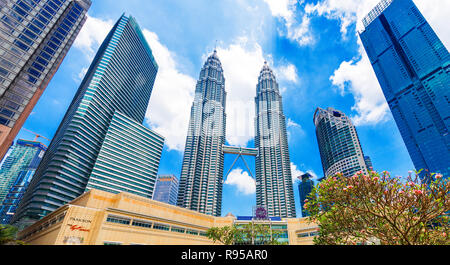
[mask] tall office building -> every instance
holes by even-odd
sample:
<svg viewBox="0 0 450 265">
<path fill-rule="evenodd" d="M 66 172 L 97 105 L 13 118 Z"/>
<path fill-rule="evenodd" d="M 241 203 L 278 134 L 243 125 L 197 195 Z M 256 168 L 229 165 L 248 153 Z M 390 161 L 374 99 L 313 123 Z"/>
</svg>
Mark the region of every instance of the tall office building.
<svg viewBox="0 0 450 265">
<path fill-rule="evenodd" d="M 152 199 L 164 142 L 164 138 L 160 135 L 150 130 L 133 119 L 118 111 L 116 111 L 113 116 L 99 154 L 96 161 L 87 185 L 87 190 L 94 189 L 101 190 L 113 193 L 127 192 Z"/>
<path fill-rule="evenodd" d="M 0 141 L 0 160 L 4 157 L 9 148 L 46 88 L 48 84 L 59 67 L 78 34 L 86 19 L 86 13 L 91 4 L 91 0 L 49 0 L 45 1 L 31 0 L 0 0 Z"/>
<path fill-rule="evenodd" d="M 162 202 L 173 205 L 176 205 L 177 203 L 178 194 L 179 182 L 177 177 L 173 175 L 160 175 L 162 176 L 158 176 L 158 178 L 153 196 L 153 200 L 159 201 Z"/>
<path fill-rule="evenodd" d="M 366 166 L 369 171 L 375 171 L 371 158 L 369 156 L 365 156 L 364 158 Z"/>
<path fill-rule="evenodd" d="M 151 50 L 134 18 L 123 15 L 114 26 L 99 49 L 45 155 L 12 221 L 22 227 L 34 222 L 93 188 L 115 192 L 125 191 L 151 197 L 156 179 L 156 167 L 160 160 L 162 144 L 162 138 L 142 126 L 158 68 Z"/>
<path fill-rule="evenodd" d="M 314 184 L 313 177 L 311 174 L 307 173 L 298 178 L 300 181 L 298 186 L 299 190 L 300 201 L 302 209 L 302 217 L 304 218 L 310 216 L 310 215 L 306 209 L 304 208 L 305 202 L 309 197 L 314 188 Z"/>
<path fill-rule="evenodd" d="M 326 110 L 319 108 L 315 111 L 314 120 L 316 128 L 316 133 L 325 177 L 333 176 L 338 173 L 341 173 L 345 176 L 350 177 L 360 171 L 368 175 L 368 171 L 359 139 L 356 129 L 349 117 L 348 117 L 341 111 L 330 108 Z"/>
<path fill-rule="evenodd" d="M 433 173 L 440 173 L 450 178 L 450 70 L 450 57 L 448 51 L 415 5 L 412 0 L 384 0 L 377 5 L 363 21 L 365 29 L 360 35 L 361 39 L 404 141 L 414 164 L 417 170 L 427 170 Z"/>
<path fill-rule="evenodd" d="M 191 110 L 191 114 L 182 168 L 177 205 L 192 210 L 202 213 L 214 216 L 220 216 L 222 205 L 223 173 L 224 161 L 223 146 L 225 142 L 226 119 L 225 108 L 226 101 L 225 80 L 221 63 L 217 55 L 216 50 L 209 58 L 208 58 L 201 71 L 195 92 L 195 99 Z"/>
<path fill-rule="evenodd" d="M 269 67 L 266 62 L 260 74 L 257 87 L 257 95 L 255 99 L 256 106 L 255 133 L 255 146 L 259 150 L 259 154 L 256 159 L 256 181 L 257 205 L 266 208 L 269 216 L 287 218 L 296 218 L 296 213 L 290 159 L 287 136 L 286 123 L 286 119 L 283 112 L 282 99 L 276 78 L 273 72 Z"/>
<path fill-rule="evenodd" d="M 18 140 L 16 144 L 13 147 L 9 155 L 5 159 L 4 163 L 0 169 L 0 204 L 2 203 L 8 193 L 22 171 L 27 171 L 31 168 L 36 168 L 43 156 L 47 148 L 42 144 L 38 142 L 22 140 Z"/>
<path fill-rule="evenodd" d="M 10 154 L 5 158 L 5 162 L 0 170 L 0 224 L 8 224 L 15 213 L 16 209 L 24 194 L 34 174 L 36 169 L 41 161 L 47 148 L 46 146 L 39 142 L 23 140 L 18 140 L 16 144 L 13 147 Z"/>
</svg>

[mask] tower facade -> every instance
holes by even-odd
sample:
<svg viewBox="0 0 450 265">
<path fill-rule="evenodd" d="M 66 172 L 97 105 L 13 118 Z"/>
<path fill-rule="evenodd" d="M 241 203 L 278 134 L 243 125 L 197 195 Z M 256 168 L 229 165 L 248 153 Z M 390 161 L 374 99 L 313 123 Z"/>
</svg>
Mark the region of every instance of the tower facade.
<svg viewBox="0 0 450 265">
<path fill-rule="evenodd" d="M 72 45 L 86 19 L 86 14 L 91 5 L 91 0 L 54 0 L 44 1 L 0 0 L 0 59 L 0 159 L 3 158 L 38 101 Z"/>
<path fill-rule="evenodd" d="M 350 118 L 346 116 L 343 112 L 330 108 L 326 110 L 318 108 L 314 116 L 314 121 L 316 128 L 316 133 L 325 177 L 333 176 L 338 173 L 341 173 L 348 178 L 352 176 L 361 170 L 364 174 L 368 174 L 367 166 L 356 129 Z"/>
<path fill-rule="evenodd" d="M 365 29 L 360 35 L 361 39 L 401 134 L 414 164 L 417 170 L 427 170 L 432 173 L 441 173 L 446 177 L 450 177 L 450 70 L 450 56 L 447 49 L 415 5 L 412 0 L 384 0 L 363 20 Z"/>
<path fill-rule="evenodd" d="M 257 95 L 255 99 L 256 107 L 255 132 L 255 146 L 260 151 L 256 159 L 256 178 L 257 206 L 266 208 L 269 216 L 287 218 L 295 218 L 296 214 L 290 158 L 288 144 L 286 125 L 286 119 L 283 112 L 282 99 L 276 78 L 273 72 L 269 67 L 266 62 L 260 74 L 257 87 Z"/>
<path fill-rule="evenodd" d="M 4 162 L 0 170 L 0 204 L 1 204 L 10 190 L 12 186 L 16 181 L 20 173 L 23 171 L 35 170 L 47 148 L 42 144 L 38 142 L 29 141 L 23 140 L 18 140 L 16 144 L 13 147 L 10 154 L 6 157 Z"/>
<path fill-rule="evenodd" d="M 223 174 L 224 160 L 223 147 L 225 143 L 226 119 L 225 109 L 226 101 L 225 80 L 221 63 L 217 55 L 216 50 L 209 58 L 208 58 L 201 71 L 199 79 L 196 86 L 194 103 L 192 107 L 188 132 L 182 167 L 177 205 L 192 210 L 202 213 L 214 216 L 220 216 L 222 205 Z"/>
<path fill-rule="evenodd" d="M 47 148 L 46 146 L 39 142 L 23 140 L 18 140 L 11 151 L 10 155 L 5 158 L 5 162 L 0 170 L 0 224 L 9 224 L 16 211 L 18 204 L 19 204 L 33 177 L 36 169 L 41 161 Z"/>
<path fill-rule="evenodd" d="M 104 41 L 85 76 L 38 169 L 12 221 L 19 222 L 19 226 L 28 225 L 78 197 L 86 191 L 93 187 L 118 193 L 119 191 L 135 192 L 145 196 L 151 196 L 157 173 L 153 171 L 153 178 L 142 171 L 148 165 L 132 164 L 147 160 L 147 156 L 153 155 L 153 160 L 159 161 L 161 144 L 153 140 L 149 132 L 140 126 L 144 120 L 157 72 L 158 67 L 151 50 L 134 18 L 123 15 L 117 22 Z M 144 157 L 137 157 L 137 150 L 142 150 L 139 155 Z M 158 150 L 151 154 L 148 149 Z M 143 146 L 144 142 L 151 147 Z"/>
<path fill-rule="evenodd" d="M 155 188 L 153 199 L 154 200 L 162 202 L 173 205 L 177 204 L 178 193 L 179 183 L 178 179 L 176 176 L 172 175 L 164 176 L 166 175 L 160 175 L 162 176 L 158 176 L 158 179 Z"/>
<path fill-rule="evenodd" d="M 306 209 L 304 207 L 306 203 L 305 201 L 309 198 L 308 197 L 312 192 L 314 188 L 314 183 L 312 175 L 308 173 L 306 173 L 298 178 L 300 181 L 298 186 L 299 190 L 300 202 L 302 209 L 302 217 L 304 218 L 309 216 L 310 215 Z"/>
</svg>

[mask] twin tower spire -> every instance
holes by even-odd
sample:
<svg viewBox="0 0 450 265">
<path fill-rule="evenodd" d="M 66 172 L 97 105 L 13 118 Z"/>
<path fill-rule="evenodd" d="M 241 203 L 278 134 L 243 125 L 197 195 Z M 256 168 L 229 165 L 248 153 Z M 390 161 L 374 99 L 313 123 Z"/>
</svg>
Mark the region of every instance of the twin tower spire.
<svg viewBox="0 0 450 265">
<path fill-rule="evenodd" d="M 217 50 L 214 50 L 213 54 L 209 56 L 201 71 L 199 79 L 197 83 L 195 97 L 192 107 L 179 187 L 178 206 L 214 216 L 221 216 L 222 204 L 224 157 L 223 148 L 226 142 L 226 115 L 225 111 L 226 99 L 225 80 L 222 65 L 217 54 Z M 256 158 L 256 185 L 257 207 L 265 207 L 270 217 L 295 218 L 296 214 L 286 128 L 286 121 L 282 106 L 282 99 L 275 76 L 266 60 L 259 76 L 255 101 L 256 105 L 255 144 L 259 152 Z"/>
</svg>

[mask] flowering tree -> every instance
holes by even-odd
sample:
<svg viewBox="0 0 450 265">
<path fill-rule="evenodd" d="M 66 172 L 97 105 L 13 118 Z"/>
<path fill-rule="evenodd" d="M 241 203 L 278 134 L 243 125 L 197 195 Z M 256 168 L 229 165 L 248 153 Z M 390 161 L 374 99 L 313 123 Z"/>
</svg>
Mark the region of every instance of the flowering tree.
<svg viewBox="0 0 450 265">
<path fill-rule="evenodd" d="M 450 193 L 450 181 L 439 174 L 428 175 L 428 180 L 426 184 L 420 181 L 417 173 L 415 178 L 410 175 L 405 182 L 400 177 L 392 178 L 388 172 L 379 173 L 371 172 L 368 176 L 359 171 L 355 176 L 348 178 L 340 174 L 328 178 L 318 185 L 310 196 L 310 200 L 306 200 L 305 208 L 311 213 L 310 221 L 318 224 L 320 229 L 319 235 L 315 240 L 315 244 L 324 245 L 380 244 L 385 245 L 450 245 L 449 233 Z"/>
</svg>

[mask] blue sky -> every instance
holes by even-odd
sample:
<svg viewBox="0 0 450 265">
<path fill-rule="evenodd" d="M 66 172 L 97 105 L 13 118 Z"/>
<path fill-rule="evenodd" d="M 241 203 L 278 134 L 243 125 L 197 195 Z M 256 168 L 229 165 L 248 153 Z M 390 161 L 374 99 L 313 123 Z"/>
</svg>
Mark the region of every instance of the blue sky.
<svg viewBox="0 0 450 265">
<path fill-rule="evenodd" d="M 294 176 L 308 171 L 319 177 L 323 174 L 313 121 L 314 110 L 318 107 L 333 107 L 343 111 L 353 119 L 357 127 L 364 153 L 372 158 L 376 170 L 388 170 L 394 175 L 405 175 L 414 168 L 365 53 L 358 39 L 357 30 L 361 30 L 360 20 L 379 2 L 377 0 L 190 0 L 93 0 L 88 19 L 79 36 L 24 127 L 50 138 L 54 135 L 95 53 L 109 30 L 122 13 L 134 16 L 140 25 L 153 51 L 160 68 L 151 99 L 145 125 L 165 136 L 166 140 L 159 173 L 180 176 L 187 127 L 196 81 L 206 58 L 216 47 L 224 68 L 228 95 L 227 104 L 227 141 L 232 145 L 253 147 L 254 100 L 258 74 L 266 59 L 275 71 L 282 90 L 285 112 L 288 122 L 289 144 Z M 240 161 L 224 186 L 223 203 L 223 214 L 250 215 L 256 201 L 253 182 Z M 450 40 L 450 36 L 445 27 L 450 8 L 450 1 L 434 0 L 414 0 L 419 8 L 447 46 Z M 297 183 L 294 187 L 298 215 L 301 211 Z M 33 139 L 33 135 L 22 131 L 17 138 Z M 226 173 L 235 157 L 227 156 L 225 166 Z M 254 159 L 246 158 L 250 165 L 254 164 Z"/>
</svg>

